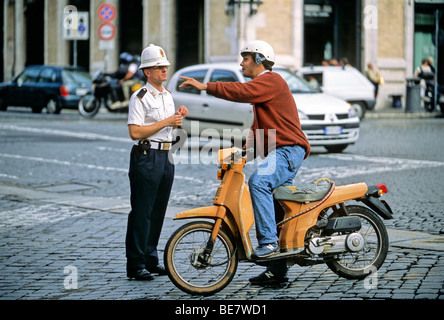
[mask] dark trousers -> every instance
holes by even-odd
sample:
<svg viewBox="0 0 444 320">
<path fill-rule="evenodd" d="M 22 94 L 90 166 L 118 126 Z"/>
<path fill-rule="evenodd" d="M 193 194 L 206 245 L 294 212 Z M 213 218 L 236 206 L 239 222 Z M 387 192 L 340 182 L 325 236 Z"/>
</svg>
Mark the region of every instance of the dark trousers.
<svg viewBox="0 0 444 320">
<path fill-rule="evenodd" d="M 127 270 L 137 270 L 143 268 L 149 268 L 157 266 L 159 262 L 157 247 L 160 236 L 174 178 L 174 165 L 169 161 L 168 157 L 169 151 L 165 151 L 150 149 L 146 150 L 146 155 L 140 146 L 133 146 L 131 153 L 129 172 L 130 187 L 131 193 L 131 210 L 128 217 L 128 221 L 126 239 Z"/>
</svg>

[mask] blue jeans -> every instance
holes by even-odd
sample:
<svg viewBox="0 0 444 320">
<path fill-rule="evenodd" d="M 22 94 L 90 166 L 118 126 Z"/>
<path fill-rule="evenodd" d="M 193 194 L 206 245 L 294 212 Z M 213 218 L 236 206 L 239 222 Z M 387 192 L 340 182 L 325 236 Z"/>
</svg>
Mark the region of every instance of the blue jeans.
<svg viewBox="0 0 444 320">
<path fill-rule="evenodd" d="M 256 229 L 256 233 L 259 245 L 273 243 L 278 241 L 272 192 L 276 187 L 287 185 L 292 185 L 293 180 L 303 161 L 305 156 L 305 149 L 297 145 L 295 146 L 284 146 L 270 152 L 264 160 L 253 173 L 250 178 L 248 183 L 253 207 Z"/>
</svg>

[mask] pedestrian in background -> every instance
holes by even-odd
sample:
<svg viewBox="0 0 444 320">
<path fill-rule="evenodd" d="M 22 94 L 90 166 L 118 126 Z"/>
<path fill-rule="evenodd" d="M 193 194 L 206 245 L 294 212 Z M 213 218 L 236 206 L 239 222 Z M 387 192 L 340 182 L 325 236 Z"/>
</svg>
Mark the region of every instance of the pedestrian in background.
<svg viewBox="0 0 444 320">
<path fill-rule="evenodd" d="M 384 83 L 383 82 L 382 77 L 381 78 L 380 72 L 378 68 L 374 66 L 372 62 L 369 62 L 366 69 L 365 74 L 366 76 L 369 80 L 375 87 L 375 98 L 377 97 L 379 89 L 379 85 Z"/>
</svg>

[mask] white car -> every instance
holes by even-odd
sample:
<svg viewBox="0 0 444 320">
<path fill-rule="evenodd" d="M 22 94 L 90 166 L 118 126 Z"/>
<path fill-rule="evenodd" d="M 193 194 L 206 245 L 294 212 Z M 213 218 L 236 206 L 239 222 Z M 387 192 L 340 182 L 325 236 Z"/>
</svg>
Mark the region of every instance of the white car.
<svg viewBox="0 0 444 320">
<path fill-rule="evenodd" d="M 366 110 L 373 110 L 376 104 L 375 91 L 374 85 L 359 71 L 353 67 L 349 66 L 314 66 L 310 67 L 304 67 L 298 70 L 297 74 L 308 82 L 312 81 L 317 84 L 319 89 L 324 93 L 343 99 L 351 104 L 360 118 L 361 119 L 364 117 Z"/>
<path fill-rule="evenodd" d="M 192 77 L 203 83 L 219 81 L 230 82 L 244 82 L 252 80 L 243 76 L 240 65 L 236 63 L 219 63 L 217 64 L 203 64 L 187 67 L 177 71 L 169 81 L 167 88 L 173 95 L 176 105 L 185 105 L 190 113 L 183 121 L 183 128 L 190 136 L 209 136 L 216 131 L 224 139 L 245 139 L 253 119 L 252 104 L 232 102 L 214 97 L 204 91 L 200 92 L 193 88 L 178 88 L 183 81 L 180 76 Z M 295 100 L 298 110 L 302 129 L 312 146 L 323 146 L 330 152 L 341 152 L 349 145 L 358 141 L 360 121 L 353 108 L 345 101 L 316 91 L 310 88 L 306 82 L 284 67 L 274 67 L 273 72 L 279 73 L 287 82 Z"/>
</svg>

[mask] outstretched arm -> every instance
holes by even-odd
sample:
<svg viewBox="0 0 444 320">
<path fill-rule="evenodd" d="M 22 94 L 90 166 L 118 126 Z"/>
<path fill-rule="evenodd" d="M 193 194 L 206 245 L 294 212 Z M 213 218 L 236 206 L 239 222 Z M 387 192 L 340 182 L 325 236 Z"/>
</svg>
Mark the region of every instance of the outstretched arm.
<svg viewBox="0 0 444 320">
<path fill-rule="evenodd" d="M 186 87 L 193 87 L 197 89 L 198 90 L 205 90 L 207 89 L 207 85 L 202 83 L 198 81 L 193 78 L 182 76 L 180 78 L 185 80 L 179 87 L 179 88 Z"/>
</svg>

